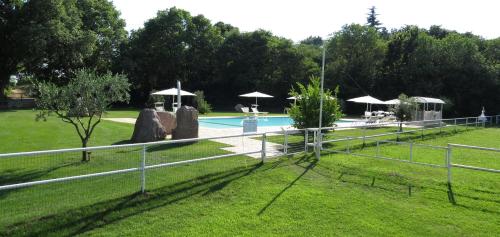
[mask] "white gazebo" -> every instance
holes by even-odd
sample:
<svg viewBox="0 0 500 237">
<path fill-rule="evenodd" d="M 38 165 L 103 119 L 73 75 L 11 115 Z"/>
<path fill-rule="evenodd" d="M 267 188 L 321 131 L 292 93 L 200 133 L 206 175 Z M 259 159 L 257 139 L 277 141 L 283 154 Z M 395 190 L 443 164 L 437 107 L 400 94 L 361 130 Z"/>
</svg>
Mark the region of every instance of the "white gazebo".
<svg viewBox="0 0 500 237">
<path fill-rule="evenodd" d="M 427 120 L 435 120 L 442 119 L 442 115 L 443 105 L 446 103 L 442 100 L 437 98 L 423 97 L 410 97 L 410 99 L 413 99 L 418 105 L 415 110 L 415 112 L 412 119 L 416 121 Z M 400 99 L 393 99 L 391 100 L 385 101 L 385 104 L 390 105 L 396 105 L 400 104 Z"/>
<path fill-rule="evenodd" d="M 442 115 L 443 105 L 446 103 L 442 100 L 437 98 L 423 97 L 410 97 L 413 99 L 420 105 L 417 107 L 415 115 L 414 120 L 435 120 L 442 119 Z"/>
<path fill-rule="evenodd" d="M 179 104 L 179 101 L 175 102 L 175 96 L 178 96 L 179 92 L 179 89 L 177 88 L 172 88 L 164 90 L 163 90 L 152 93 L 152 95 L 161 95 L 172 96 L 172 107 L 175 113 L 175 109 L 178 102 Z M 180 96 L 196 96 L 196 95 L 190 92 L 184 91 L 185 90 L 180 90 Z"/>
<path fill-rule="evenodd" d="M 250 97 L 250 98 L 254 97 L 255 99 L 255 104 L 252 104 L 252 107 L 258 107 L 258 98 L 273 98 L 273 96 L 256 91 L 254 92 L 248 93 L 240 95 L 238 96 L 243 97 Z"/>
</svg>

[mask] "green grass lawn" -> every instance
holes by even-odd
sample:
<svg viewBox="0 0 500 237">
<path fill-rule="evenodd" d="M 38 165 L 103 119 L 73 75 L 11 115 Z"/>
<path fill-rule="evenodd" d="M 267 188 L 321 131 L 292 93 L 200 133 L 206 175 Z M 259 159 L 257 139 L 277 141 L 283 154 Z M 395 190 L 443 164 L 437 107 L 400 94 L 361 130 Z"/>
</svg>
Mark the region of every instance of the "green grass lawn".
<svg viewBox="0 0 500 237">
<path fill-rule="evenodd" d="M 0 192 L 0 236 L 140 236 L 149 235 L 180 236 L 246 236 L 269 235 L 308 236 L 342 235 L 362 236 L 497 236 L 500 231 L 500 180 L 497 174 L 454 169 L 453 177 L 457 206 L 448 202 L 446 183 L 446 169 L 434 168 L 325 152 L 319 161 L 306 154 L 271 159 L 264 164 L 253 158 L 237 157 L 147 171 L 146 195 L 136 193 L 140 190 L 140 173 L 132 173 L 53 184 Z M 91 162 L 80 163 L 78 153 L 63 155 L 0 159 L 0 183 L 4 184 L 104 171 L 138 166 L 140 161 L 140 149 L 128 148 L 93 153 Z M 0 112 L 0 139 L 2 152 L 68 147 L 78 146 L 78 139 L 71 128 L 53 117 L 46 122 L 34 122 L 34 113 L 30 111 Z M 456 131 L 447 128 L 441 133 L 427 130 L 422 138 L 420 133 L 399 137 L 403 140 L 442 146 L 448 143 L 459 143 L 500 148 L 499 128 L 471 129 L 460 128 Z M 226 153 L 219 149 L 223 144 L 208 141 L 180 146 L 167 145 L 147 149 L 148 165 Z M 92 145 L 101 145 L 118 143 L 128 139 L 132 132 L 132 125 L 104 121 L 98 128 Z M 499 169 L 498 153 L 458 150 L 453 153 L 454 162 Z M 433 149 L 415 150 L 415 159 L 428 162 L 443 162 L 444 152 Z M 386 144 L 380 151 L 385 156 L 407 158 L 406 146 Z M 353 153 L 373 154 L 376 148 L 369 145 L 362 147 L 360 141 L 352 141 Z M 327 136 L 354 136 L 363 131 L 346 129 Z M 381 128 L 367 131 L 371 134 L 392 130 L 394 128 Z M 328 148 L 341 149 L 347 144 L 337 143 Z M 301 143 L 301 136 L 290 136 L 291 140 Z M 270 141 L 279 142 L 282 137 L 269 137 Z"/>
</svg>

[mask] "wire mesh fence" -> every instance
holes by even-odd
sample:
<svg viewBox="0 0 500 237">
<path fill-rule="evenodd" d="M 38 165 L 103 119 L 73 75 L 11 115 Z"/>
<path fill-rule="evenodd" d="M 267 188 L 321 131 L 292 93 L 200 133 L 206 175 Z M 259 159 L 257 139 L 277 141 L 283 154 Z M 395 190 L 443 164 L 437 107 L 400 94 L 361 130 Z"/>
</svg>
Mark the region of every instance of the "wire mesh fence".
<svg viewBox="0 0 500 237">
<path fill-rule="evenodd" d="M 166 141 L 144 144 L 123 145 L 7 154 L 0 154 L 0 192 L 1 212 L 12 217 L 10 221 L 14 224 L 17 220 L 34 218 L 41 213 L 56 213 L 66 209 L 75 207 L 84 208 L 92 204 L 111 202 L 145 191 L 154 192 L 162 191 L 174 195 L 186 190 L 191 193 L 208 192 L 214 181 L 231 179 L 250 173 L 265 157 L 270 158 L 312 151 L 321 143 L 322 152 L 330 152 L 397 160 L 402 162 L 446 168 L 449 148 L 416 143 L 434 136 L 459 133 L 488 126 L 497 126 L 500 122 L 499 116 L 493 116 L 482 122 L 475 118 L 466 118 L 441 120 L 430 123 L 404 123 L 404 129 L 400 132 L 398 123 L 360 125 L 341 128 L 324 128 L 318 137 L 318 129 L 299 129 L 201 139 L 190 139 L 182 141 Z M 454 154 L 454 161 L 458 164 L 499 169 L 497 161 L 473 157 L 498 157 L 498 153 L 482 150 L 458 150 L 466 148 L 452 148 L 457 150 Z M 83 151 L 90 157 L 90 161 L 82 162 Z M 499 184 L 492 184 L 492 189 Z"/>
</svg>

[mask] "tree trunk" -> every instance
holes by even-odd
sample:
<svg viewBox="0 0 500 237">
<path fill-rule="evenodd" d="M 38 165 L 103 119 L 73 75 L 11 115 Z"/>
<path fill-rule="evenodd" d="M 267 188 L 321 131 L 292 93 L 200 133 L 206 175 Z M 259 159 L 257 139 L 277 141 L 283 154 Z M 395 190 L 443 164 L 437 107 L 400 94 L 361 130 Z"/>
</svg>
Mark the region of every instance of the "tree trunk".
<svg viewBox="0 0 500 237">
<path fill-rule="evenodd" d="M 403 132 L 402 122 L 399 122 L 399 132 Z"/>
<path fill-rule="evenodd" d="M 82 151 L 82 162 L 86 162 L 90 161 L 90 159 L 89 152 L 87 151 Z M 82 140 L 82 148 L 86 148 L 87 147 L 87 143 L 88 141 L 89 140 L 86 139 Z"/>
</svg>

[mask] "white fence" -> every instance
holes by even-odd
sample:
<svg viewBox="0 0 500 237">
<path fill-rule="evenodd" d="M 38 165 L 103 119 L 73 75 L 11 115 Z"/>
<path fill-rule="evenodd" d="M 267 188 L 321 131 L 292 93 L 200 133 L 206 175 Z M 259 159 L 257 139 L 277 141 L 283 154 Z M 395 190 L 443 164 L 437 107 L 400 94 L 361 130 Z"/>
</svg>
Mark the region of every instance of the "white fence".
<svg viewBox="0 0 500 237">
<path fill-rule="evenodd" d="M 462 126 L 466 129 L 473 127 L 477 128 L 500 123 L 500 115 L 487 117 L 483 122 L 476 117 L 408 122 L 403 123 L 405 130 L 401 132 L 392 132 L 367 135 L 367 131 L 372 128 L 381 128 L 398 126 L 399 122 L 392 122 L 369 124 L 356 124 L 342 129 L 357 129 L 361 131 L 361 136 L 347 136 L 331 139 L 322 132 L 338 129 L 334 127 L 318 129 L 317 128 L 286 130 L 262 133 L 250 133 L 228 136 L 164 141 L 145 143 L 92 147 L 16 153 L 0 154 L 0 159 L 22 159 L 26 157 L 47 156 L 63 156 L 70 153 L 108 151 L 120 149 L 133 149 L 132 155 L 137 164 L 122 168 L 81 174 L 34 181 L 4 183 L 0 185 L 0 191 L 16 189 L 38 185 L 61 182 L 135 172 L 139 174 L 141 192 L 145 192 L 147 183 L 146 176 L 148 170 L 184 165 L 213 160 L 228 159 L 240 156 L 247 156 L 258 157 L 263 163 L 266 158 L 273 156 L 288 155 L 309 151 L 309 147 L 313 148 L 318 159 L 322 151 L 328 152 L 349 154 L 359 156 L 396 161 L 439 168 L 447 168 L 449 173 L 449 186 L 451 195 L 450 200 L 454 202 L 451 189 L 451 168 L 462 168 L 496 173 L 500 171 L 484 167 L 478 167 L 452 163 L 450 158 L 454 147 L 474 149 L 486 149 L 500 152 L 498 149 L 477 147 L 455 144 L 450 144 L 446 147 L 425 145 L 414 142 L 405 142 L 399 141 L 400 136 L 407 134 L 419 134 L 423 139 L 424 131 L 433 130 L 441 131 L 445 128 L 450 128 Z M 157 157 L 148 157 L 148 150 L 158 146 L 190 144 L 211 140 L 218 141 L 225 139 L 243 139 L 250 137 L 260 139 L 260 145 L 256 148 L 255 143 L 246 150 L 222 154 L 216 153 L 205 152 L 199 157 L 182 160 L 168 160 L 162 159 L 161 154 Z M 441 149 L 447 153 L 441 164 L 426 163 L 413 160 L 413 151 L 415 147 L 425 147 L 431 149 Z M 381 146 L 388 143 L 408 146 L 409 158 L 408 160 L 382 156 L 378 152 Z M 351 146 L 354 141 L 362 141 L 362 146 L 369 144 L 376 146 L 376 154 L 361 154 L 354 152 Z M 336 150 L 322 147 L 326 144 L 342 143 L 346 145 L 344 150 Z M 268 143 L 267 139 L 272 136 L 282 136 L 283 144 Z M 385 136 L 395 136 L 397 141 L 380 139 Z M 289 142 L 293 135 L 296 142 Z M 304 140 L 297 141 L 297 136 Z M 119 156 L 118 152 L 111 154 Z M 156 159 L 155 162 L 147 162 Z"/>
<path fill-rule="evenodd" d="M 0 191 L 4 190 L 8 190 L 45 184 L 97 177 L 134 172 L 140 172 L 141 186 L 141 192 L 144 192 L 146 188 L 146 174 L 147 170 L 165 167 L 178 166 L 193 163 L 212 160 L 223 159 L 244 155 L 259 154 L 263 163 L 266 156 L 266 133 L 245 133 L 247 134 L 206 138 L 201 138 L 163 141 L 146 143 L 141 143 L 121 145 L 103 146 L 82 148 L 66 149 L 26 152 L 4 154 L 0 154 L 0 159 L 29 157 L 30 156 L 53 155 L 58 155 L 77 152 L 90 152 L 123 148 L 139 148 L 140 152 L 140 163 L 139 167 L 128 168 L 87 174 L 28 182 L 11 184 L 0 186 Z M 261 142 L 262 146 L 257 150 L 234 153 L 218 155 L 193 159 L 171 162 L 162 163 L 151 165 L 146 165 L 147 157 L 147 149 L 158 145 L 183 144 L 210 140 L 225 139 L 246 137 L 250 136 L 262 136 Z"/>
</svg>

